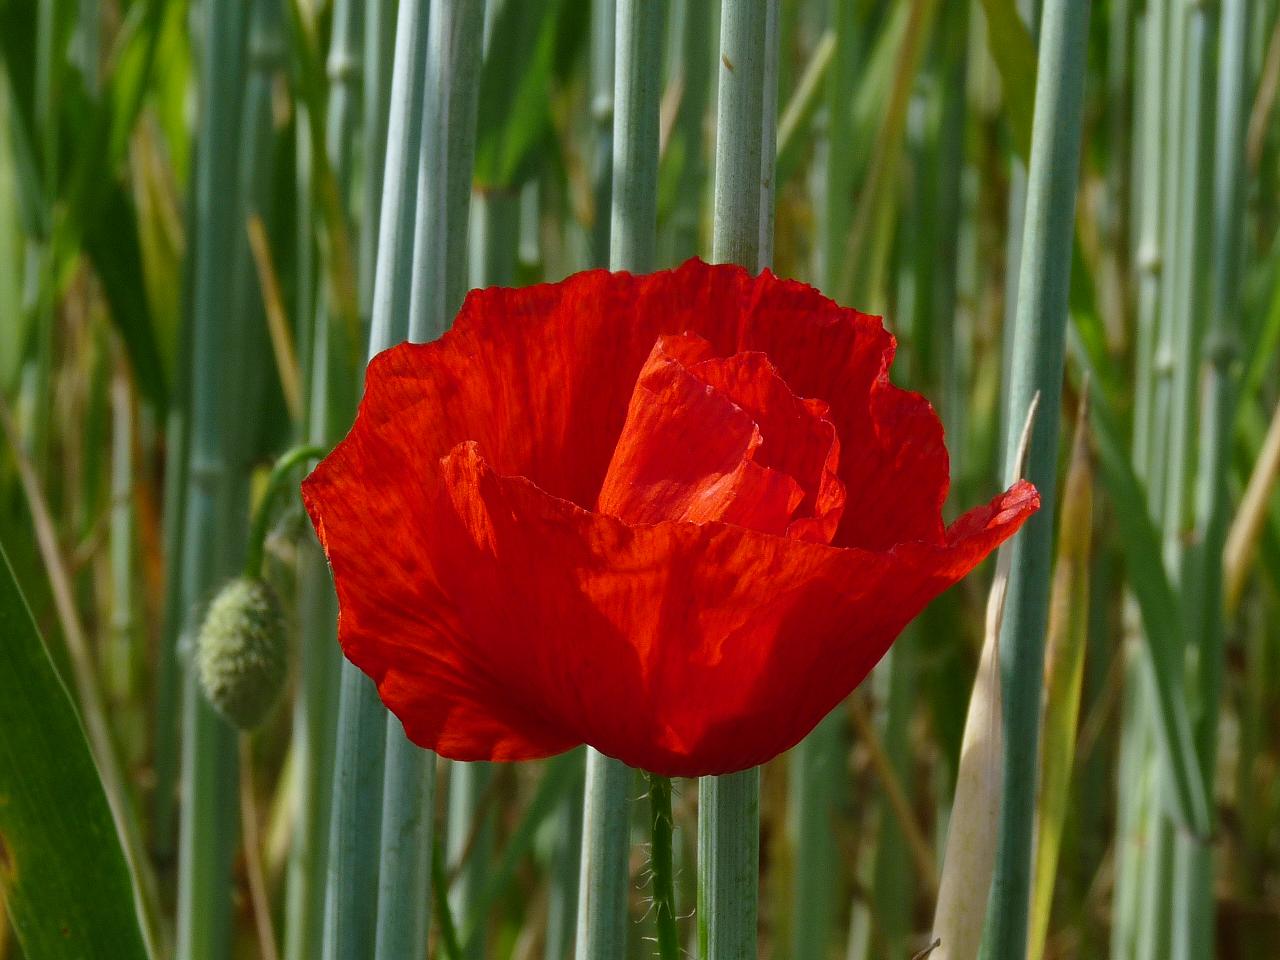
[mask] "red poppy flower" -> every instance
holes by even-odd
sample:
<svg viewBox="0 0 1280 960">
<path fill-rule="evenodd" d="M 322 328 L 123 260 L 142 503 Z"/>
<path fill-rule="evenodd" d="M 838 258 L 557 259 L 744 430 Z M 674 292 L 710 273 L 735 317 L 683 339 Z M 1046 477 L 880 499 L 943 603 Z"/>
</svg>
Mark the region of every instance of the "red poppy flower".
<svg viewBox="0 0 1280 960">
<path fill-rule="evenodd" d="M 946 528 L 940 517 L 950 475 L 940 424 L 928 402 L 887 380 L 896 343 L 877 318 L 840 307 L 804 284 L 693 260 L 673 271 L 641 276 L 592 270 L 551 285 L 471 292 L 450 332 L 435 343 L 397 346 L 372 360 L 358 417 L 351 432 L 303 484 L 304 501 L 331 563 L 340 603 L 339 638 L 347 658 L 368 674 L 413 741 L 456 760 L 513 760 L 549 756 L 584 742 L 635 767 L 680 776 L 726 773 L 762 763 L 795 744 L 860 682 L 906 624 L 935 596 L 966 574 L 1038 508 L 1038 493 L 1025 481 Z"/>
</svg>

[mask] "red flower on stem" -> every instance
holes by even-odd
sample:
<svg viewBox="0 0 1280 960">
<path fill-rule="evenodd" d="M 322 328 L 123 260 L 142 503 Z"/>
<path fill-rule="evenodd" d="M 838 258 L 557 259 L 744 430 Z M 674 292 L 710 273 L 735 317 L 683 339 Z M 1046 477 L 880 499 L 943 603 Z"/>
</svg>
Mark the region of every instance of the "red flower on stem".
<svg viewBox="0 0 1280 960">
<path fill-rule="evenodd" d="M 907 623 L 1015 531 L 1040 503 L 1025 481 L 946 528 L 940 518 L 950 473 L 940 423 L 927 401 L 887 380 L 896 344 L 877 318 L 840 307 L 804 284 L 693 260 L 673 271 L 641 276 L 592 270 L 551 285 L 471 292 L 450 332 L 433 344 L 397 346 L 371 361 L 359 414 L 351 432 L 303 483 L 304 500 L 333 569 L 340 605 L 339 638 L 346 656 L 371 677 L 413 741 L 456 760 L 515 760 L 549 756 L 584 742 L 633 766 L 670 776 L 721 774 L 763 763 L 796 743 L 861 681 Z"/>
</svg>

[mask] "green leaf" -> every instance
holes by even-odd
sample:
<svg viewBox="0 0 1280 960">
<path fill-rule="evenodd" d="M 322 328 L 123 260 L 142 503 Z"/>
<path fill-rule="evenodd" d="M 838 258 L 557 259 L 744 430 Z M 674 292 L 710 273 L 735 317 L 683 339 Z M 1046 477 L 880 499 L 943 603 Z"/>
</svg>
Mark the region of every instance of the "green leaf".
<svg viewBox="0 0 1280 960">
<path fill-rule="evenodd" d="M 0 886 L 13 927 L 27 960 L 145 960 L 147 954 L 139 924 L 130 873 L 89 747 L 68 691 L 57 674 L 4 554 L 0 547 L 0 700 L 0 860 Z"/>
<path fill-rule="evenodd" d="M 122 338 L 139 388 L 145 397 L 160 411 L 166 410 L 169 394 L 166 373 L 147 296 L 137 218 L 130 198 L 119 185 L 113 182 L 94 218 L 83 224 L 82 242 L 102 286 L 109 305 L 111 318 Z"/>
<path fill-rule="evenodd" d="M 561 0 L 507 0 L 498 11 L 486 51 L 481 78 L 474 183 L 490 189 L 513 188 L 528 177 L 539 147 L 551 132 L 550 100 L 552 79 L 557 57 L 557 28 Z"/>
<path fill-rule="evenodd" d="M 1003 93 L 1015 150 L 1025 161 L 1029 156 L 1037 70 L 1037 51 L 1024 22 L 1018 13 L 1013 0 L 982 0 L 988 30 L 988 47 L 1000 73 Z"/>
</svg>

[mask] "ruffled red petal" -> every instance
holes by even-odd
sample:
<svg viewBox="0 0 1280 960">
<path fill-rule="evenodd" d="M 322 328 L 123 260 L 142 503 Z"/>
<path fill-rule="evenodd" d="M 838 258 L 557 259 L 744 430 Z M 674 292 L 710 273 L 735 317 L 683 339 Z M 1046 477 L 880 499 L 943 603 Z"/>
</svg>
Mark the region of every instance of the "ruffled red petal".
<svg viewBox="0 0 1280 960">
<path fill-rule="evenodd" d="M 598 510 L 634 524 L 674 520 L 692 522 L 723 521 L 759 531 L 827 542 L 834 534 L 844 490 L 833 472 L 839 451 L 833 426 L 812 405 L 796 399 L 762 354 L 748 353 L 726 358 L 715 358 L 707 341 L 690 336 L 661 336 L 640 374 L 598 501 Z M 806 503 L 809 515 L 792 520 Z M 811 516 L 817 503 L 821 517 Z"/>
<path fill-rule="evenodd" d="M 452 332 L 434 344 L 397 347 L 373 360 L 356 427 L 304 484 L 304 500 L 332 564 L 340 601 L 339 639 L 348 658 L 372 677 L 413 740 L 458 760 L 543 757 L 584 741 L 631 764 L 670 774 L 721 773 L 759 763 L 795 743 L 865 675 L 908 620 L 1012 533 L 1039 504 L 1034 490 L 1022 484 L 944 530 L 940 512 L 949 479 L 939 423 L 926 401 L 887 382 L 894 344 L 877 319 L 843 309 L 802 284 L 693 261 L 676 271 L 641 277 L 593 272 L 550 286 L 470 294 Z M 663 462 L 660 448 L 646 449 L 638 422 L 629 477 L 671 480 L 677 466 L 689 468 L 681 491 L 652 482 L 634 504 L 605 484 L 642 370 L 661 335 L 674 335 L 673 371 L 655 367 L 686 402 L 663 410 L 663 418 L 722 426 L 724 444 Z M 720 516 L 749 524 L 637 519 L 646 503 L 692 519 L 691 496 L 715 473 L 745 481 L 712 497 Z M 790 480 L 788 526 L 772 501 L 749 502 L 746 492 L 769 488 L 767 473 L 746 478 L 745 464 Z M 674 373 L 697 379 L 716 402 L 692 417 L 692 394 Z"/>
<path fill-rule="evenodd" d="M 643 276 L 590 270 L 555 284 L 471 291 L 451 331 L 430 344 L 403 344 L 374 358 L 368 369 L 359 429 L 378 430 L 387 421 L 414 437 L 424 461 L 433 462 L 464 440 L 475 439 L 498 473 L 528 477 L 551 494 L 593 508 L 626 417 L 635 382 L 658 335 L 693 333 L 709 342 L 716 356 L 763 352 L 795 396 L 826 402 L 841 445 L 839 477 L 845 488 L 845 505 L 833 543 L 883 549 L 908 539 L 942 543 L 941 509 L 948 489 L 949 468 L 939 420 L 926 399 L 892 385 L 887 378 L 896 345 L 878 318 L 839 306 L 809 286 L 764 272 L 754 277 L 740 267 L 690 260 L 677 269 Z"/>
<path fill-rule="evenodd" d="M 548 495 L 524 478 L 500 477 L 484 461 L 475 443 L 466 443 L 445 458 L 442 488 L 428 549 L 469 636 L 486 648 L 485 659 L 555 729 L 639 768 L 681 777 L 729 772 L 763 762 L 795 744 L 861 680 L 909 620 L 1015 530 L 1039 502 L 1025 483 L 961 520 L 943 545 L 915 543 L 883 553 L 827 547 L 719 523 L 631 525 Z M 419 696 L 443 696 L 431 676 L 418 676 Z M 408 736 L 429 747 L 436 741 L 407 725 Z"/>
</svg>

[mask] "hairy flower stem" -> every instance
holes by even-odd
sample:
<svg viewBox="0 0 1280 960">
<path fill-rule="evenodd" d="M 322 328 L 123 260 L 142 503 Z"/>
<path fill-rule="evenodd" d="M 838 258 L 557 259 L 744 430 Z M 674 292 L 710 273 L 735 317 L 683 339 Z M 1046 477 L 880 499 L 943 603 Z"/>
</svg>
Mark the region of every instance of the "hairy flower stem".
<svg viewBox="0 0 1280 960">
<path fill-rule="evenodd" d="M 656 774 L 645 773 L 649 789 L 651 836 L 650 863 L 654 911 L 657 930 L 658 957 L 662 960 L 678 960 L 680 952 L 676 919 L 672 846 L 673 824 L 671 797 L 672 789 L 670 779 Z"/>
</svg>

